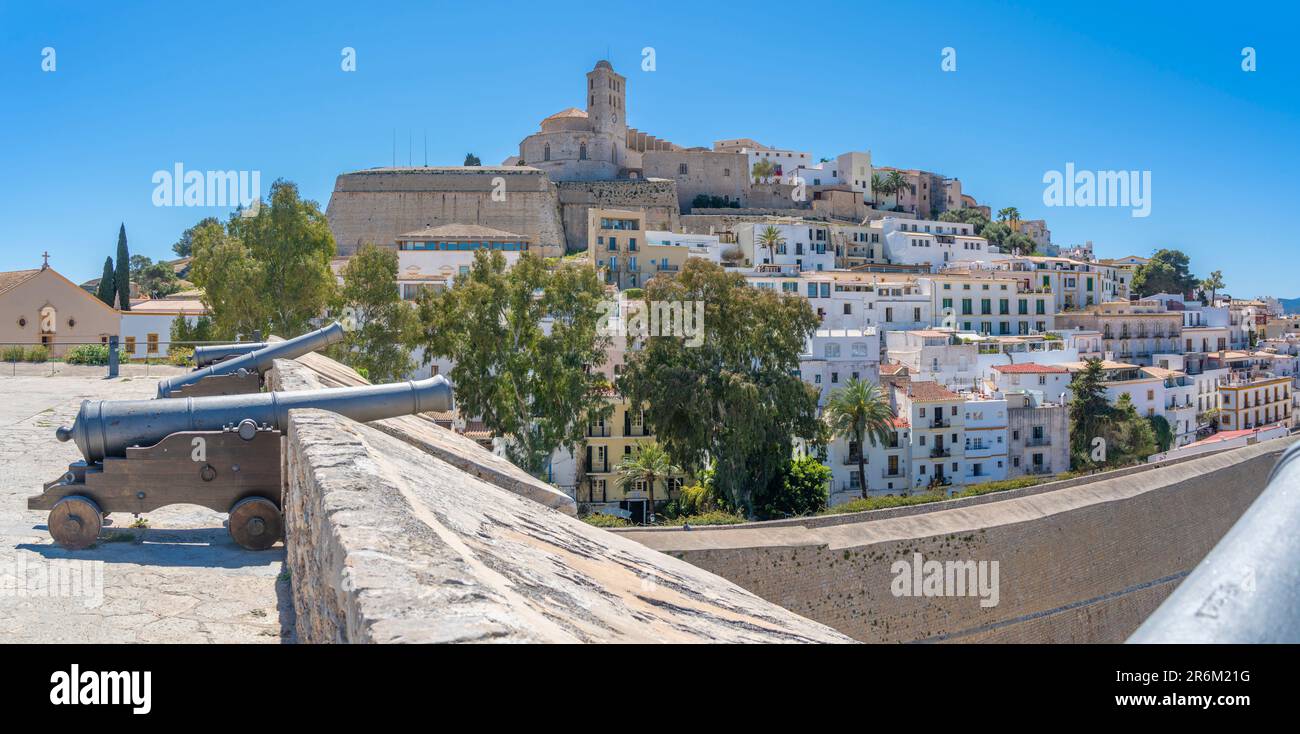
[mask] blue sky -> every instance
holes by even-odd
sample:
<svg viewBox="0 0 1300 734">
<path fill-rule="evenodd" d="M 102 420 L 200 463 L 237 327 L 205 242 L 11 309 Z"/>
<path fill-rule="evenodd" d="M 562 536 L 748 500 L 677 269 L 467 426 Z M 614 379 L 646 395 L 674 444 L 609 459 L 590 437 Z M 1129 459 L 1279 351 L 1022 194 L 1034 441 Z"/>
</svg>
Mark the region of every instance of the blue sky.
<svg viewBox="0 0 1300 734">
<path fill-rule="evenodd" d="M 0 0 L 0 270 L 35 267 L 46 249 L 54 266 L 77 281 L 97 276 L 124 220 L 133 252 L 161 259 L 184 228 L 223 209 L 152 206 L 152 174 L 180 162 L 189 170 L 259 170 L 264 190 L 278 176 L 292 180 L 323 207 L 340 172 L 392 163 L 394 129 L 400 162 L 428 163 L 457 166 L 469 150 L 497 164 L 548 114 L 583 103 L 584 73 L 603 56 L 628 78 L 628 121 L 640 129 L 687 146 L 741 136 L 826 156 L 869 148 L 876 164 L 927 169 L 961 178 L 966 191 L 995 208 L 1016 205 L 1026 218 L 1046 218 L 1058 244 L 1092 240 L 1102 257 L 1150 253 L 1155 247 L 1181 247 L 1200 276 L 1221 268 L 1232 294 L 1300 297 L 1300 250 L 1292 220 L 1300 160 L 1300 61 L 1292 39 L 1300 12 L 1281 3 L 1212 4 L 1050 3 L 754 3 L 744 8 L 715 3 L 266 3 L 251 5 L 168 3 L 35 3 Z M 1071 161 L 1082 170 L 1151 170 L 1153 207 L 1148 218 L 1132 218 L 1127 209 L 1045 207 L 1043 175 Z M 340 49 L 356 48 L 357 72 L 340 71 Z M 957 49 L 957 72 L 940 71 L 942 48 Z M 1241 49 L 1257 50 L 1258 72 L 1241 71 Z M 641 48 L 655 47 L 657 70 L 640 71 Z M 40 70 L 45 46 L 56 51 L 57 71 Z"/>
</svg>

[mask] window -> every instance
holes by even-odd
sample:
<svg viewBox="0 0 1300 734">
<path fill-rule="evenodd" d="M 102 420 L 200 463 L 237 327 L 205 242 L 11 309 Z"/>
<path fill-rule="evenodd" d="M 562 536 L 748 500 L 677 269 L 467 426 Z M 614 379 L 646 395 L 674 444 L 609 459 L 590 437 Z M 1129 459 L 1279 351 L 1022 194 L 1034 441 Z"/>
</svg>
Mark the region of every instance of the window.
<svg viewBox="0 0 1300 734">
<path fill-rule="evenodd" d="M 588 158 L 587 147 L 586 143 L 580 143 L 579 154 L 579 160 L 585 160 Z"/>
<path fill-rule="evenodd" d="M 543 154 L 544 152 L 543 159 L 545 161 L 551 161 L 551 148 L 549 143 L 545 144 Z"/>
<path fill-rule="evenodd" d="M 688 175 L 688 167 L 686 163 L 680 163 L 678 167 L 678 175 Z"/>
<path fill-rule="evenodd" d="M 156 333 L 149 333 L 147 336 L 147 353 L 152 354 L 157 354 L 159 350 L 159 335 Z"/>
<path fill-rule="evenodd" d="M 125 348 L 128 353 L 134 354 L 136 349 L 136 336 L 126 336 L 125 339 Z"/>
<path fill-rule="evenodd" d="M 843 314 L 848 315 L 852 315 L 852 305 L 849 303 L 845 303 L 843 306 Z"/>
</svg>

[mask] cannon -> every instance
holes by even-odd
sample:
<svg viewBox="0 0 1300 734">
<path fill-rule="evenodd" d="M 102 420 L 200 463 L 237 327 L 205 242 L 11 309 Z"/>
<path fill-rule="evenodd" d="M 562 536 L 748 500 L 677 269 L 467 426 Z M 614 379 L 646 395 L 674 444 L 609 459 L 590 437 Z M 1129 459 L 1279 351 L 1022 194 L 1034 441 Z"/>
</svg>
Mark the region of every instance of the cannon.
<svg viewBox="0 0 1300 734">
<path fill-rule="evenodd" d="M 229 514 L 228 531 L 237 544 L 254 551 L 269 548 L 281 537 L 281 439 L 291 409 L 323 409 L 363 422 L 416 413 L 451 410 L 453 403 L 452 387 L 442 376 L 424 380 L 368 386 L 162 400 L 84 401 L 72 426 L 56 429 L 58 441 L 74 441 L 84 459 L 72 463 L 62 476 L 44 485 L 44 492 L 28 499 L 28 509 L 49 511 L 48 529 L 56 542 L 69 549 L 82 549 L 96 542 L 108 512 L 128 512 L 136 515 L 173 504 L 194 504 Z"/>
<path fill-rule="evenodd" d="M 200 346 L 195 347 L 194 354 L 196 369 L 201 369 L 223 361 L 265 348 L 270 343 L 266 342 L 249 342 L 240 343 Z"/>
<path fill-rule="evenodd" d="M 183 375 L 161 380 L 158 385 L 158 398 L 175 398 L 243 394 L 260 391 L 262 384 L 262 377 L 272 366 L 275 359 L 292 359 L 341 341 L 345 333 L 342 323 L 334 322 L 328 326 L 288 340 L 267 344 L 256 350 L 218 362 Z M 226 345 L 242 347 L 250 345 Z"/>
</svg>

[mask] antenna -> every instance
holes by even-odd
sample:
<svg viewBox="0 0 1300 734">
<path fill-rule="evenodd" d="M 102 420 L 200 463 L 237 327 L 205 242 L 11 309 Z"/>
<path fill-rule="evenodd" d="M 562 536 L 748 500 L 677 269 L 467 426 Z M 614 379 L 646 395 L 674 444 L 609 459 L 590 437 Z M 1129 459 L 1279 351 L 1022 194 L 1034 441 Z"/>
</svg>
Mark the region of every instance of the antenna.
<svg viewBox="0 0 1300 734">
<path fill-rule="evenodd" d="M 424 167 L 428 167 L 427 150 L 427 129 L 425 129 L 423 134 L 424 140 Z"/>
<path fill-rule="evenodd" d="M 408 128 L 408 166 L 412 166 L 413 146 L 413 131 Z"/>
<path fill-rule="evenodd" d="M 393 128 L 392 147 L 392 167 L 396 168 L 396 130 L 397 129 Z"/>
</svg>

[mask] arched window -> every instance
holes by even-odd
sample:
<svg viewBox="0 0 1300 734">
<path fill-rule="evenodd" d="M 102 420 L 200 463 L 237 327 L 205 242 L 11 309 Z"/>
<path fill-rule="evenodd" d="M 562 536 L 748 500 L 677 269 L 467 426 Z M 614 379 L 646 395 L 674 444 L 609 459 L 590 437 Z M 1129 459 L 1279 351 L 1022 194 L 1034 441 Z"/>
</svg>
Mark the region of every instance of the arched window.
<svg viewBox="0 0 1300 734">
<path fill-rule="evenodd" d="M 580 160 L 586 160 L 588 157 L 587 146 L 585 142 L 581 143 L 580 142 L 579 157 Z"/>
<path fill-rule="evenodd" d="M 548 142 L 544 146 L 544 154 L 543 161 L 551 161 L 551 148 Z"/>
</svg>

